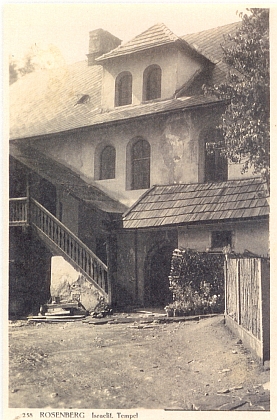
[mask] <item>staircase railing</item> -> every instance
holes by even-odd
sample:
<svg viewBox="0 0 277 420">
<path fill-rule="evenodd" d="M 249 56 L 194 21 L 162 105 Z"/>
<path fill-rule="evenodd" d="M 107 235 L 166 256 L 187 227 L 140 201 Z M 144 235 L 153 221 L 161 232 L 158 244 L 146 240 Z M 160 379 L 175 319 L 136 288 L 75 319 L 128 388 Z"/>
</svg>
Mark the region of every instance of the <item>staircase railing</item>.
<svg viewBox="0 0 277 420">
<path fill-rule="evenodd" d="M 52 214 L 48 210 L 31 197 L 30 202 L 30 222 L 44 238 L 50 247 L 54 248 L 58 255 L 62 255 L 66 259 L 74 266 L 78 269 L 104 294 L 109 302 L 111 299 L 111 288 L 108 276 L 108 267 L 72 232 Z"/>
<path fill-rule="evenodd" d="M 19 198 L 10 198 L 9 203 L 9 222 L 10 226 L 20 226 L 24 225 L 28 223 L 28 201 L 27 197 L 23 197 Z"/>
</svg>

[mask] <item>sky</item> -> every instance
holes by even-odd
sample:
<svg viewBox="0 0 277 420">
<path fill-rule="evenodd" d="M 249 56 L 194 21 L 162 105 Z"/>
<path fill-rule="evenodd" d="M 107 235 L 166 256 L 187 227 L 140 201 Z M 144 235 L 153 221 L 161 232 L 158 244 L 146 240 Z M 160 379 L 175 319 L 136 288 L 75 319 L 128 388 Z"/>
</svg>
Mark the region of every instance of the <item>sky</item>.
<svg viewBox="0 0 277 420">
<path fill-rule="evenodd" d="M 241 3 L 206 4 L 174 3 L 139 3 L 127 2 L 123 3 L 107 2 L 83 3 L 75 4 L 69 3 L 35 4 L 21 3 L 4 5 L 4 48 L 7 54 L 12 55 L 17 61 L 27 52 L 30 47 L 36 45 L 44 49 L 50 48 L 51 44 L 58 48 L 64 60 L 68 64 L 85 59 L 88 52 L 89 31 L 100 28 L 107 30 L 124 42 L 131 39 L 156 23 L 163 23 L 177 35 L 179 36 L 227 24 L 240 20 L 235 11 L 245 11 L 245 4 Z"/>
</svg>

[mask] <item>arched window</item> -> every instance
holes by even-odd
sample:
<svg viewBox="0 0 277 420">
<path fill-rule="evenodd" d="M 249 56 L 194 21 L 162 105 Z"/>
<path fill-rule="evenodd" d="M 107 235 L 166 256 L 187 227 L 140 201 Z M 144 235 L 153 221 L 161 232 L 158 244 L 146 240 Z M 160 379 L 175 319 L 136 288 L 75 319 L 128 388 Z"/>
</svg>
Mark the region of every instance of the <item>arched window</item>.
<svg viewBox="0 0 277 420">
<path fill-rule="evenodd" d="M 115 106 L 122 106 L 127 105 L 132 103 L 132 74 L 128 72 L 123 72 L 117 76 L 115 84 Z"/>
<path fill-rule="evenodd" d="M 143 96 L 145 101 L 161 98 L 161 68 L 157 65 L 152 65 L 147 68 L 146 68 L 144 72 L 143 79 L 144 88 Z"/>
<path fill-rule="evenodd" d="M 150 147 L 149 142 L 143 139 L 138 139 L 133 145 L 131 151 L 131 190 L 142 189 L 146 189 L 150 187 Z"/>
<path fill-rule="evenodd" d="M 228 178 L 228 162 L 226 158 L 220 154 L 220 139 L 217 130 L 212 129 L 208 131 L 204 139 L 205 155 L 205 182 L 215 182 L 226 181 Z"/>
<path fill-rule="evenodd" d="M 108 179 L 112 179 L 115 178 L 115 166 L 116 152 L 114 147 L 110 146 L 106 146 L 102 151 L 100 157 L 100 180 Z"/>
</svg>

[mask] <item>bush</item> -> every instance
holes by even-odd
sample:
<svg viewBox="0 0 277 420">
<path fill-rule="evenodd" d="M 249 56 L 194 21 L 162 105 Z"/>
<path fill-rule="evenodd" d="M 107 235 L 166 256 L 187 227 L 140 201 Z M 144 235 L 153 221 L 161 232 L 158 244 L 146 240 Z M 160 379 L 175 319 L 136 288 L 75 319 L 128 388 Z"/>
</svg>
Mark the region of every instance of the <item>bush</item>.
<svg viewBox="0 0 277 420">
<path fill-rule="evenodd" d="M 205 252 L 200 252 L 189 250 L 174 250 L 171 263 L 171 270 L 169 278 L 170 288 L 173 298 L 173 302 L 166 306 L 166 311 L 173 310 L 175 315 L 184 315 L 204 313 L 223 312 L 224 308 L 224 254 L 212 254 Z"/>
</svg>

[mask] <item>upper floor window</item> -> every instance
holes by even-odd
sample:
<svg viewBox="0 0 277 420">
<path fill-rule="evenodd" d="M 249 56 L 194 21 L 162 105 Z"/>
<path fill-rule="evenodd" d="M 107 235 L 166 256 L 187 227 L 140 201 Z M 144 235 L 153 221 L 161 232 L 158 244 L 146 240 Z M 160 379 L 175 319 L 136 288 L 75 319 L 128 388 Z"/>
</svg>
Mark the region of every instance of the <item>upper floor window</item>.
<svg viewBox="0 0 277 420">
<path fill-rule="evenodd" d="M 216 145 L 218 145 L 220 141 L 218 132 L 215 130 L 211 130 L 207 132 L 204 140 L 205 150 L 205 182 L 215 182 L 226 181 L 228 178 L 228 162 L 226 157 L 222 156 L 220 152 L 220 147 Z"/>
<path fill-rule="evenodd" d="M 132 103 L 132 74 L 129 72 L 123 72 L 118 75 L 115 82 L 115 106 L 122 106 L 127 105 Z"/>
<path fill-rule="evenodd" d="M 157 99 L 161 97 L 161 68 L 157 65 L 151 65 L 145 69 L 143 76 L 143 97 L 145 101 Z"/>
<path fill-rule="evenodd" d="M 150 187 L 150 145 L 147 140 L 142 139 L 138 139 L 133 145 L 131 151 L 131 174 L 132 178 L 131 185 L 131 189 L 135 190 L 138 189 L 146 189 Z"/>
<path fill-rule="evenodd" d="M 110 146 L 106 146 L 102 151 L 100 157 L 100 179 L 102 180 L 107 179 L 111 179 L 115 178 L 115 166 L 116 152 L 114 147 Z"/>
</svg>

